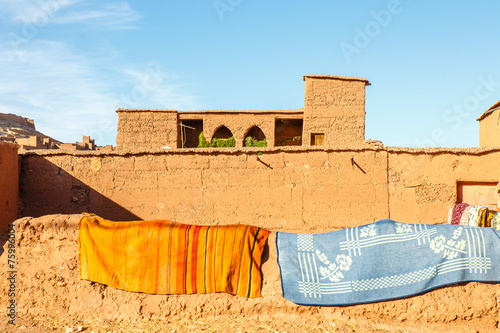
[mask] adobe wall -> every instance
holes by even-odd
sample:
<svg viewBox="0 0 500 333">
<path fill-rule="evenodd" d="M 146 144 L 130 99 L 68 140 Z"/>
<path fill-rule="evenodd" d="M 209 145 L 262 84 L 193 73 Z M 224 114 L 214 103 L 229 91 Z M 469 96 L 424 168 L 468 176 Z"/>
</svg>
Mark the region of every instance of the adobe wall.
<svg viewBox="0 0 500 333">
<path fill-rule="evenodd" d="M 39 216 L 52 213 L 68 213 L 92 212 L 112 220 L 153 219 L 167 219 L 190 224 L 219 224 L 242 223 L 260 226 L 272 231 L 262 267 L 263 281 L 262 292 L 263 298 L 249 299 L 222 294 L 162 296 L 126 292 L 79 279 L 77 251 L 77 222 L 80 215 L 53 215 L 36 218 L 26 217 L 14 222 L 18 244 L 18 309 L 32 316 L 95 320 L 133 321 L 152 318 L 205 318 L 230 314 L 244 317 L 281 316 L 288 318 L 306 318 L 325 322 L 340 319 L 382 328 L 453 332 L 493 332 L 500 327 L 500 284 L 469 283 L 444 287 L 421 295 L 398 300 L 342 307 L 311 307 L 295 305 L 282 297 L 275 242 L 276 231 L 311 233 L 325 232 L 367 223 L 387 217 L 407 223 L 445 223 L 448 209 L 456 199 L 456 181 L 480 181 L 497 182 L 500 178 L 500 149 L 426 149 L 361 147 L 357 148 L 318 148 L 288 147 L 260 149 L 187 149 L 166 151 L 120 152 L 68 152 L 46 151 L 27 152 L 22 156 L 21 191 L 25 216 Z M 6 294 L 6 269 L 0 268 L 0 301 Z"/>
<path fill-rule="evenodd" d="M 18 216 L 18 211 L 19 175 L 17 145 L 0 141 L 0 233 L 6 232 L 8 228 L 8 224 L 14 221 Z"/>
<path fill-rule="evenodd" d="M 479 121 L 479 147 L 500 147 L 500 129 L 499 118 L 500 110 L 497 110 L 488 115 L 484 118 Z"/>
<path fill-rule="evenodd" d="M 48 214 L 92 212 L 110 219 L 169 219 L 188 224 L 213 224 L 250 223 L 266 228 L 310 231 L 355 226 L 386 218 L 411 223 L 445 223 L 448 209 L 457 201 L 457 181 L 479 181 L 498 182 L 500 178 L 500 149 L 426 149 L 361 147 L 357 148 L 317 148 L 287 147 L 259 149 L 189 149 L 148 152 L 71 152 L 41 151 L 23 154 L 21 172 L 21 198 L 24 205 L 23 216 L 40 216 Z"/>
<path fill-rule="evenodd" d="M 268 248 L 263 256 L 262 273 L 262 298 L 251 299 L 220 293 L 193 295 L 151 295 L 120 290 L 80 279 L 77 251 L 78 221 L 81 215 L 51 215 L 38 218 L 23 218 L 15 221 L 16 239 L 16 308 L 18 312 L 17 325 L 32 326 L 33 321 L 25 318 L 42 318 L 57 325 L 83 325 L 78 323 L 97 323 L 92 326 L 99 327 L 99 322 L 117 321 L 122 328 L 142 320 L 153 322 L 157 319 L 169 320 L 174 324 L 184 318 L 201 319 L 209 322 L 223 320 L 227 314 L 237 318 L 268 318 L 272 320 L 279 317 L 292 322 L 317 322 L 320 328 L 329 323 L 332 330 L 338 330 L 334 323 L 345 322 L 364 327 L 360 332 L 400 331 L 431 332 L 495 332 L 500 326 L 500 284 L 470 283 L 447 286 L 416 296 L 396 300 L 351 306 L 333 307 L 299 306 L 283 298 L 275 242 L 275 228 L 269 228 L 272 232 L 268 240 Z M 8 300 L 7 260 L 0 260 L 0 304 L 8 304 Z M 3 257 L 8 247 L 5 243 Z"/>
<path fill-rule="evenodd" d="M 281 111 L 239 111 L 217 112 L 202 111 L 204 112 L 184 112 L 179 114 L 180 120 L 195 119 L 203 119 L 203 130 L 206 140 L 210 142 L 216 130 L 222 126 L 227 127 L 232 133 L 235 139 L 236 147 L 243 147 L 244 140 L 250 129 L 255 126 L 259 127 L 265 135 L 267 142 L 269 148 L 275 146 L 275 122 L 276 118 L 293 118 L 298 117 L 302 118 L 302 109 L 298 110 L 289 110 L 285 112 Z"/>
<path fill-rule="evenodd" d="M 370 84 L 367 80 L 358 78 L 348 78 L 317 75 L 304 75 L 305 88 L 303 146 L 311 145 L 311 133 L 324 133 L 325 139 L 324 146 L 351 146 L 362 145 L 365 139 L 365 86 Z"/>
<path fill-rule="evenodd" d="M 387 151 L 378 149 L 307 149 L 299 148 L 270 148 L 259 150 L 250 148 L 234 149 L 189 149 L 148 152 L 60 152 L 40 151 L 23 155 L 22 162 L 21 195 L 24 206 L 23 216 L 41 216 L 47 214 L 92 212 L 113 220 L 148 219 L 168 219 L 191 224 L 223 224 L 242 223 L 280 230 L 320 230 L 358 225 L 388 217 L 387 168 Z"/>
<path fill-rule="evenodd" d="M 389 148 L 388 175 L 390 206 L 390 219 L 411 223 L 442 223 L 446 221 L 448 209 L 457 202 L 457 181 L 486 182 L 496 183 L 500 181 L 500 169 L 497 165 L 500 161 L 500 149 L 481 149 L 475 148 L 453 149 L 427 149 Z"/>
<path fill-rule="evenodd" d="M 118 121 L 116 145 L 116 149 L 159 149 L 164 146 L 169 146 L 172 148 L 177 148 L 178 136 L 177 111 L 171 110 L 142 110 L 135 112 L 132 110 L 122 111 L 117 109 L 118 117 Z"/>
</svg>

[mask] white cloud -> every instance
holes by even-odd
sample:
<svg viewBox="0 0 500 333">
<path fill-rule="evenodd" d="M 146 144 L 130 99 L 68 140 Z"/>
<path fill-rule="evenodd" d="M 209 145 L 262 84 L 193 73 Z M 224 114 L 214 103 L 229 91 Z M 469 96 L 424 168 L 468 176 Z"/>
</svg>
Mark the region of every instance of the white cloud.
<svg viewBox="0 0 500 333">
<path fill-rule="evenodd" d="M 33 119 L 38 130 L 58 140 L 68 142 L 81 141 L 82 135 L 89 135 L 95 138 L 98 145 L 115 144 L 117 122 L 116 109 L 120 107 L 193 109 L 197 107 L 196 97 L 190 94 L 183 93 L 183 89 L 174 83 L 174 76 L 166 73 L 158 64 L 134 65 L 122 64 L 116 59 L 88 57 L 84 54 L 70 48 L 64 43 L 39 40 L 34 40 L 24 47 L 21 58 L 17 50 L 9 50 L 8 45 L 0 45 L 0 68 L 2 68 L 2 80 L 0 80 L 0 112 L 15 114 Z M 125 70 L 112 70 L 111 68 L 129 68 Z"/>
<path fill-rule="evenodd" d="M 24 50 L 22 59 L 18 58 L 14 51 L 0 51 L 0 66 L 2 70 L 2 79 L 0 83 L 0 109 L 34 119 L 38 130 L 59 140 L 73 142 L 81 139 L 81 130 L 88 130 L 94 127 L 95 119 L 113 111 L 108 109 L 112 99 L 107 92 L 107 86 L 100 81 L 96 75 L 92 64 L 85 57 L 76 55 L 62 43 L 42 41 L 33 41 Z M 108 133 L 106 140 L 113 140 L 113 133 Z"/>
<path fill-rule="evenodd" d="M 131 8 L 128 2 L 120 2 L 104 3 L 88 0 L 47 0 L 39 2 L 35 2 L 30 0 L 0 0 L 0 7 L 4 8 L 0 15 L 9 17 L 13 23 L 28 25 L 32 25 L 39 28 L 49 24 L 90 24 L 94 26 L 118 28 L 132 28 L 128 24 L 143 17 L 140 13 Z"/>
<path fill-rule="evenodd" d="M 3 9 L 3 15 L 9 16 L 13 22 L 28 24 L 44 25 L 58 12 L 64 9 L 75 5 L 84 1 L 85 0 L 49 0 L 37 2 L 30 0 L 0 0 L 0 5 Z"/>
<path fill-rule="evenodd" d="M 185 92 L 185 87 L 176 83 L 177 78 L 175 74 L 167 72 L 157 63 L 149 63 L 143 70 L 131 69 L 126 69 L 122 71 L 131 81 L 133 87 L 128 94 L 122 95 L 121 104 L 117 107 L 130 108 L 164 108 L 182 110 L 193 110 L 199 108 L 198 97 L 194 95 Z"/>
<path fill-rule="evenodd" d="M 57 16 L 53 19 L 55 24 L 68 24 L 75 23 L 96 24 L 102 26 L 126 27 L 131 28 L 125 24 L 141 19 L 142 15 L 138 12 L 133 10 L 127 2 L 118 2 L 120 3 L 105 4 L 102 8 L 91 10 L 68 11 L 65 13 Z"/>
</svg>

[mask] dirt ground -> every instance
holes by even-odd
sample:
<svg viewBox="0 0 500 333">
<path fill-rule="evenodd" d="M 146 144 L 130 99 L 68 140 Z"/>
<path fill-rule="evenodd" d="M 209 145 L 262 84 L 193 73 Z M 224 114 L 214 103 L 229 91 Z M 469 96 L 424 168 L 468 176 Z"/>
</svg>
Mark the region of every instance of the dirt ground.
<svg viewBox="0 0 500 333">
<path fill-rule="evenodd" d="M 307 332 L 319 332 L 323 333 L 334 332 L 350 333 L 357 332 L 377 333 L 392 332 L 405 332 L 404 330 L 394 329 L 385 329 L 381 327 L 366 326 L 347 323 L 339 320 L 319 321 L 313 321 L 309 319 L 278 317 L 256 318 L 224 316 L 190 319 L 182 318 L 169 320 L 151 319 L 132 322 L 120 322 L 100 321 L 90 322 L 59 319 L 37 318 L 21 316 L 18 321 L 25 324 L 9 325 L 5 328 L 5 333 L 14 332 L 32 333 L 53 332 L 63 332 L 67 333 L 80 332 L 96 333 L 121 332 L 133 333 L 146 332 L 193 332 L 277 332 L 284 333 Z"/>
<path fill-rule="evenodd" d="M 96 283 L 80 279 L 78 271 L 77 239 L 79 215 L 52 215 L 39 218 L 24 218 L 16 221 L 16 239 L 17 271 L 16 284 L 17 326 L 7 325 L 7 317 L 4 310 L 0 316 L 0 332 L 42 333 L 47 332 L 230 332 L 463 332 L 500 332 L 500 284 L 469 283 L 443 287 L 421 295 L 396 300 L 342 307 L 318 307 L 297 305 L 283 298 L 273 239 L 269 241 L 268 259 L 262 265 L 263 285 L 261 298 L 250 299 L 221 293 L 193 295 L 150 295 L 119 290 Z M 5 251 L 7 242 L 1 240 L 0 259 L 0 305 L 9 302 Z"/>
</svg>

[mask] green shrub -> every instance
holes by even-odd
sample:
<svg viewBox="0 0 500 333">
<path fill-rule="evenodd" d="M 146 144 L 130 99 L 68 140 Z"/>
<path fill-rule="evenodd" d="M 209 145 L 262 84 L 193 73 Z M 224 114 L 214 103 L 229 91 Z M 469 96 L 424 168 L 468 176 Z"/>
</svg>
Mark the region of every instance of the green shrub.
<svg viewBox="0 0 500 333">
<path fill-rule="evenodd" d="M 247 136 L 244 141 L 244 146 L 247 147 L 267 147 L 267 140 L 265 139 L 260 141 L 256 140 L 249 136 Z"/>
<path fill-rule="evenodd" d="M 212 142 L 211 143 L 206 140 L 202 131 L 199 136 L 199 142 L 198 147 L 202 148 L 207 147 L 235 147 L 235 141 L 234 137 L 231 137 L 227 139 L 212 138 Z"/>
<path fill-rule="evenodd" d="M 300 136 L 294 136 L 296 137 L 284 138 L 277 140 L 276 145 L 277 146 L 285 146 L 290 145 L 289 141 L 295 142 L 293 143 L 297 142 L 297 143 L 302 140 L 302 137 Z"/>
</svg>

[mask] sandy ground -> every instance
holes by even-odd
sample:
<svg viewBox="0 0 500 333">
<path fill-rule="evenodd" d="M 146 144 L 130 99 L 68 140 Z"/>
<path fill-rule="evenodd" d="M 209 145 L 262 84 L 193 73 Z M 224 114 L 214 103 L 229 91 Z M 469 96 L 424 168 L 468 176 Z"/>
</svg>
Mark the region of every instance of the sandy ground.
<svg viewBox="0 0 500 333">
<path fill-rule="evenodd" d="M 324 322 L 286 318 L 253 318 L 226 316 L 221 316 L 208 318 L 164 320 L 156 319 L 143 320 L 132 323 L 103 321 L 88 322 L 60 319 L 36 318 L 24 316 L 18 316 L 16 325 L 6 325 L 4 332 L 21 332 L 25 333 L 60 332 L 70 333 L 77 332 L 99 333 L 104 332 L 128 332 L 132 333 L 147 332 L 260 332 L 281 332 L 285 333 L 300 332 L 320 332 L 324 333 L 333 332 L 349 333 L 354 332 L 366 332 L 370 333 L 381 332 L 411 332 L 398 329 L 378 328 L 370 326 L 362 326 L 335 320 Z"/>
<path fill-rule="evenodd" d="M 7 325 L 6 307 L 9 289 L 6 257 L 7 243 L 3 243 L 3 252 L 0 256 L 0 304 L 4 304 L 4 314 L 0 316 L 0 332 L 25 332 L 29 333 L 58 332 L 293 332 L 485 332 L 500 332 L 500 284 L 486 283 L 469 283 L 443 287 L 420 295 L 389 301 L 341 307 L 320 307 L 296 305 L 283 298 L 278 267 L 276 260 L 276 250 L 272 248 L 274 241 L 270 241 L 269 259 L 262 265 L 263 279 L 263 297 L 252 299 L 220 293 L 193 295 L 150 295 L 119 290 L 96 283 L 80 279 L 78 270 L 77 241 L 79 215 L 53 215 L 37 218 L 23 218 L 16 222 L 16 268 L 17 272 L 16 283 L 17 326 Z"/>
</svg>

